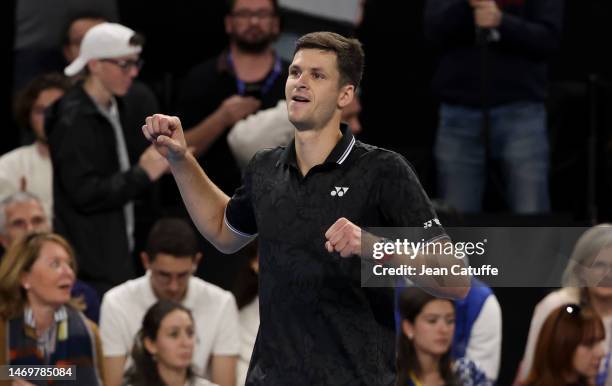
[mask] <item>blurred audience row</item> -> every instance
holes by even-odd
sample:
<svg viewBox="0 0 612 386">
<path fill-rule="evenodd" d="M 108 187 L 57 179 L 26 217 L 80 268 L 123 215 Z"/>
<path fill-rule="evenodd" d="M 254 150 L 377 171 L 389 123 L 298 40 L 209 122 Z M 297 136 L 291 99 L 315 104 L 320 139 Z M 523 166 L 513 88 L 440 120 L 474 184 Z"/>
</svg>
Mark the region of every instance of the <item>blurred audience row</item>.
<svg viewBox="0 0 612 386">
<path fill-rule="evenodd" d="M 0 343 L 0 364 L 73 364 L 78 366 L 80 384 L 96 385 L 148 384 L 183 384 L 189 378 L 204 385 L 206 378 L 219 385 L 243 384 L 259 324 L 256 244 L 248 247 L 249 258 L 232 294 L 193 275 L 201 258 L 195 232 L 186 221 L 175 218 L 160 219 L 153 228 L 141 257 L 147 270 L 144 276 L 118 285 L 105 294 L 100 305 L 96 291 L 77 279 L 77 264 L 73 249 L 63 237 L 53 233 L 40 201 L 29 193 L 19 192 L 0 203 L 0 238 L 7 251 L 0 264 Z M 535 309 L 523 358 L 517 372 L 516 385 L 604 385 L 609 382 L 612 297 L 610 267 L 612 263 L 612 225 L 602 224 L 586 231 L 577 242 L 564 274 L 565 287 L 550 293 Z M 501 310 L 493 291 L 475 279 L 465 300 L 453 301 L 437 298 L 415 287 L 398 290 L 397 316 L 398 384 L 494 385 L 499 373 L 502 341 Z"/>
</svg>

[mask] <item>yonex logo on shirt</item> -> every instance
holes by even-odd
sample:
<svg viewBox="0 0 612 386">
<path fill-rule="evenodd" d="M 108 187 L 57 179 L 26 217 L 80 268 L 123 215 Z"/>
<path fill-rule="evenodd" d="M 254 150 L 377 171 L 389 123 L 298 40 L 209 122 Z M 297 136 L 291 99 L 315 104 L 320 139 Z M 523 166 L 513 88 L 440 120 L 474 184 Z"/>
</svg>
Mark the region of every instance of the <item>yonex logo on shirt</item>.
<svg viewBox="0 0 612 386">
<path fill-rule="evenodd" d="M 334 187 L 334 191 L 333 189 L 330 194 L 334 197 L 336 196 L 340 197 L 344 196 L 349 189 L 349 187 Z"/>
<path fill-rule="evenodd" d="M 424 229 L 427 229 L 432 227 L 434 222 L 437 226 L 441 226 L 441 223 L 438 218 L 434 218 L 434 219 L 428 221 L 424 223 Z"/>
</svg>

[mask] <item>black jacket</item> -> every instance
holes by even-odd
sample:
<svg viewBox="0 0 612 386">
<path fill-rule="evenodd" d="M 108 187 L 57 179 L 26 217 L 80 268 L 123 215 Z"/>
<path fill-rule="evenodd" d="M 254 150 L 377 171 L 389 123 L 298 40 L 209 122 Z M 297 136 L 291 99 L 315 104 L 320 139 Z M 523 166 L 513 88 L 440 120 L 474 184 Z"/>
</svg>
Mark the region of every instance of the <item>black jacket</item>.
<svg viewBox="0 0 612 386">
<path fill-rule="evenodd" d="M 500 40 L 489 45 L 487 63 L 489 104 L 493 106 L 508 103 L 527 100 L 540 101 L 545 98 L 547 85 L 547 61 L 560 45 L 563 14 L 563 0 L 496 0 L 503 13 L 502 22 L 498 29 Z M 441 53 L 440 63 L 433 81 L 434 90 L 443 102 L 477 107 L 481 105 L 482 95 L 481 89 L 483 68 L 482 63 L 482 49 L 477 43 L 474 13 L 467 0 L 427 0 L 425 14 L 425 34 Z"/>
<path fill-rule="evenodd" d="M 151 183 L 144 170 L 136 165 L 143 146 L 130 141 L 135 135 L 125 135 L 132 168 L 125 172 L 120 172 L 114 132 L 110 122 L 100 114 L 93 101 L 84 90 L 81 84 L 77 84 L 64 95 L 52 108 L 47 117 L 46 124 L 53 167 L 54 221 L 55 230 L 66 237 L 75 249 L 79 266 L 79 276 L 84 280 L 91 282 L 101 291 L 135 276 L 134 267 L 128 244 L 123 206 L 136 198 L 151 187 Z M 140 126 L 134 127 L 135 122 L 125 122 L 132 114 L 126 113 L 126 106 L 122 100 L 118 100 L 120 117 L 124 132 L 139 131 L 143 121 L 141 116 Z"/>
<path fill-rule="evenodd" d="M 177 107 L 177 114 L 180 118 L 184 128 L 192 128 L 216 110 L 226 98 L 238 94 L 236 75 L 227 60 L 228 53 L 225 51 L 218 56 L 194 67 L 183 81 Z M 230 130 L 225 130 L 198 159 L 209 177 L 220 189 L 230 196 L 234 193 L 234 190 L 240 186 L 241 178 L 241 172 L 232 155 L 227 142 L 227 136 Z M 260 110 L 266 109 L 276 106 L 278 101 L 285 98 L 284 90 L 289 64 L 282 60 L 280 73 L 275 78 L 267 93 L 255 96 L 262 102 Z"/>
</svg>

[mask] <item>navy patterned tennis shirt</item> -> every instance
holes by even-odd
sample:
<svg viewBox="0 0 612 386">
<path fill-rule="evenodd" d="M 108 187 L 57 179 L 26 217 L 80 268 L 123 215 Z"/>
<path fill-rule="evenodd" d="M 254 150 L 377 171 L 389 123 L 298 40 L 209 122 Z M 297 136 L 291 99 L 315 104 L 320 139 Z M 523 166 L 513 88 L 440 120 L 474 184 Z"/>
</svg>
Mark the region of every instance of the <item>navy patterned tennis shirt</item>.
<svg viewBox="0 0 612 386">
<path fill-rule="evenodd" d="M 392 288 L 365 288 L 361 286 L 361 260 L 356 256 L 344 258 L 325 249 L 325 231 L 342 216 L 360 227 L 421 227 L 436 217 L 430 202 L 408 162 L 399 154 L 356 141 L 347 125 L 342 125 L 342 137 L 323 164 L 315 166 L 303 177 L 298 167 L 294 145 L 258 152 L 251 161 L 243 177 L 243 185 L 237 190 L 226 207 L 225 220 L 229 228 L 240 235 L 259 236 L 260 289 L 260 326 L 247 378 L 246 385 L 293 385 L 393 385 L 395 380 L 395 333 Z M 427 229 L 427 239 L 442 235 L 444 229 L 437 224 Z"/>
</svg>

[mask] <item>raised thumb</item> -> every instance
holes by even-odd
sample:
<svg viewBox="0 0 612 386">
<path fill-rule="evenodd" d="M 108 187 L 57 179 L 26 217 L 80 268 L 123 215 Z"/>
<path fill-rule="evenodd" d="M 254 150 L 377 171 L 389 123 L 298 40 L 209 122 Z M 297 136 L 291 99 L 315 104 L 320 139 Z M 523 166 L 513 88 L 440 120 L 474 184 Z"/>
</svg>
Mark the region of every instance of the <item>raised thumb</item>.
<svg viewBox="0 0 612 386">
<path fill-rule="evenodd" d="M 168 147 L 171 151 L 176 152 L 182 151 L 182 148 L 178 142 L 167 136 L 163 135 L 159 135 L 157 138 L 157 143 L 164 146 Z"/>
</svg>

